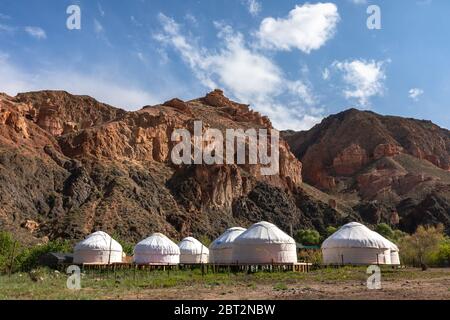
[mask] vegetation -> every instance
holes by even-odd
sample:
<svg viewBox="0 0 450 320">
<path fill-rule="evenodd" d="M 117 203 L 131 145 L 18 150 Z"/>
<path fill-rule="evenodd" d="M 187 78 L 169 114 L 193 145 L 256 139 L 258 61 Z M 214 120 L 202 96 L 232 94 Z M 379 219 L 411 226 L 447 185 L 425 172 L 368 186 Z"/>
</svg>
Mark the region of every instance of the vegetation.
<svg viewBox="0 0 450 320">
<path fill-rule="evenodd" d="M 318 231 L 317 231 L 313 229 L 308 229 L 304 230 L 300 230 L 296 233 L 295 238 L 296 241 L 304 245 L 311 246 L 320 245 L 322 239 Z"/>
<path fill-rule="evenodd" d="M 415 266 L 421 266 L 425 269 L 429 266 L 437 265 L 441 262 L 439 257 L 446 259 L 447 257 L 447 250 L 448 238 L 445 237 L 444 233 L 444 229 L 442 225 L 435 227 L 429 227 L 419 226 L 414 234 L 403 238 L 399 243 L 400 251 L 403 263 Z"/>
<path fill-rule="evenodd" d="M 336 232 L 337 232 L 338 228 L 332 226 L 328 226 L 326 229 L 327 237 L 329 237 Z"/>
<path fill-rule="evenodd" d="M 9 232 L 0 232 L 0 273 L 6 273 L 20 271 L 29 271 L 38 266 L 38 259 L 43 255 L 49 252 L 72 252 L 72 247 L 69 241 L 63 241 L 59 240 L 55 241 L 50 241 L 45 244 L 28 247 L 24 247 L 17 241 L 13 237 Z"/>
<path fill-rule="evenodd" d="M 375 231 L 384 237 L 395 243 L 399 242 L 402 238 L 403 238 L 408 235 L 400 230 L 393 230 L 389 225 L 385 223 L 381 223 L 376 226 Z"/>
<path fill-rule="evenodd" d="M 134 253 L 134 244 L 125 240 L 122 239 L 121 236 L 115 233 L 112 236 L 113 240 L 114 239 L 122 246 L 123 252 L 129 256 L 132 256 Z"/>
</svg>

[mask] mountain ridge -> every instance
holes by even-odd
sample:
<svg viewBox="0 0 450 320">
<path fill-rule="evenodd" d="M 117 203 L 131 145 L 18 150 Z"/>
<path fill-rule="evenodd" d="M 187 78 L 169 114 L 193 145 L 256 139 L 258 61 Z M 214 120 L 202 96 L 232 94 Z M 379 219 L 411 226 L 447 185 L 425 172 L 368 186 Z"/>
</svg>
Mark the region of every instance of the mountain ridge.
<svg viewBox="0 0 450 320">
<path fill-rule="evenodd" d="M 55 238 L 80 239 L 93 231 L 101 229 L 127 240 L 136 241 L 153 232 L 163 232 L 176 239 L 189 235 L 213 238 L 226 228 L 237 225 L 248 226 L 257 221 L 266 220 L 275 223 L 288 232 L 304 228 L 314 228 L 324 234 L 328 225 L 338 226 L 350 221 L 362 221 L 373 224 L 391 220 L 393 211 L 397 210 L 402 222 L 396 225 L 406 230 L 414 228 L 420 222 L 439 221 L 448 226 L 447 193 L 446 185 L 435 181 L 423 183 L 430 189 L 423 197 L 410 198 L 406 197 L 397 203 L 386 201 L 374 206 L 372 198 L 355 195 L 357 188 L 350 193 L 325 189 L 308 170 L 321 163 L 319 175 L 333 179 L 338 186 L 346 187 L 345 180 L 353 180 L 353 184 L 372 184 L 381 169 L 376 164 L 387 170 L 411 171 L 408 166 L 417 166 L 411 158 L 405 157 L 390 145 L 378 149 L 379 160 L 369 162 L 376 167 L 372 172 L 359 148 L 347 136 L 348 144 L 343 149 L 336 148 L 332 163 L 340 173 L 345 173 L 343 183 L 328 170 L 327 155 L 310 156 L 303 159 L 327 133 L 325 127 L 319 125 L 305 133 L 282 132 L 283 138 L 280 142 L 280 171 L 278 175 L 266 177 L 260 174 L 260 165 L 191 165 L 175 166 L 168 159 L 174 144 L 170 138 L 172 131 L 181 127 L 192 131 L 194 121 L 201 120 L 206 128 L 228 129 L 272 129 L 270 119 L 254 111 L 247 105 L 231 101 L 218 89 L 201 98 L 185 101 L 176 98 L 155 106 L 146 106 L 136 111 L 126 111 L 97 101 L 87 96 L 75 96 L 63 91 L 46 91 L 26 93 L 11 97 L 5 94 L 0 94 L 0 228 L 13 231 L 30 242 L 40 242 Z M 449 163 L 443 152 L 448 147 L 444 142 L 433 160 L 443 166 Z M 438 212 L 419 214 L 415 208 L 428 208 L 435 202 Z M 414 184 L 418 176 L 398 175 L 402 180 Z M 332 128 L 340 122 L 331 116 L 323 121 Z M 366 168 L 369 172 L 352 177 L 355 165 L 359 165 L 358 172 Z M 434 168 L 423 167 L 432 176 L 438 175 Z M 425 156 L 432 146 L 425 144 Z M 387 212 L 378 212 L 382 206 Z M 353 130 L 343 130 L 346 135 Z"/>
</svg>

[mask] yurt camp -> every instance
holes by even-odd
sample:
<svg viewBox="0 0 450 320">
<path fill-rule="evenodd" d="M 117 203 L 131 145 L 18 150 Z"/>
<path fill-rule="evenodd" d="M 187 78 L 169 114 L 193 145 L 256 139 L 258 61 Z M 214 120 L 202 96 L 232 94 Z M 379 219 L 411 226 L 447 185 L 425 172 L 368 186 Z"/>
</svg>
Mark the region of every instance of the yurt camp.
<svg viewBox="0 0 450 320">
<path fill-rule="evenodd" d="M 324 264 L 333 264 L 337 265 L 350 264 L 352 265 L 391 264 L 391 248 L 393 248 L 393 243 L 383 237 L 360 223 L 352 222 L 342 227 L 322 243 L 322 249 Z"/>
<path fill-rule="evenodd" d="M 180 263 L 185 264 L 193 264 L 208 263 L 209 259 L 209 249 L 196 239 L 192 237 L 187 237 L 182 240 L 178 245 L 180 249 Z"/>
<path fill-rule="evenodd" d="M 232 260 L 234 263 L 245 264 L 284 264 L 297 263 L 297 258 L 296 243 L 294 239 L 281 230 L 276 225 L 266 222 L 260 222 L 253 225 L 248 229 L 236 238 L 232 244 Z"/>
<path fill-rule="evenodd" d="M 180 260 L 180 250 L 178 246 L 171 240 L 166 236 L 160 233 L 156 233 L 143 240 L 136 245 L 134 249 L 134 261 L 136 264 L 147 265 L 175 265 L 179 264 Z"/>
<path fill-rule="evenodd" d="M 233 261 L 232 251 L 233 247 L 233 241 L 241 234 L 247 230 L 240 227 L 235 227 L 229 229 L 211 243 L 210 248 L 209 246 L 210 252 L 210 263 L 219 264 L 231 264 Z"/>
<path fill-rule="evenodd" d="M 99 231 L 90 235 L 85 239 L 77 244 L 74 249 L 74 264 L 91 264 L 104 265 L 114 263 L 121 263 L 123 256 L 123 250 L 121 245 L 105 232 Z"/>
</svg>

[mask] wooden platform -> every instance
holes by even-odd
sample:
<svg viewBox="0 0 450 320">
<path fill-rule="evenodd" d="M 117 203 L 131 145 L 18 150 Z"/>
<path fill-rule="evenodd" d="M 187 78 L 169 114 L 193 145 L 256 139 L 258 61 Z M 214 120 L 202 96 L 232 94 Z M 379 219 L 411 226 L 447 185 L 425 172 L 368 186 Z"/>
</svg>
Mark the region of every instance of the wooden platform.
<svg viewBox="0 0 450 320">
<path fill-rule="evenodd" d="M 282 264 L 213 264 L 209 263 L 205 264 L 181 264 L 177 265 L 157 264 L 145 264 L 123 263 L 101 264 L 92 264 L 88 263 L 79 266 L 84 270 L 113 270 L 111 271 L 120 270 L 127 270 L 131 269 L 138 270 L 158 270 L 162 271 L 179 270 L 201 268 L 203 273 L 234 272 L 256 272 L 260 271 L 269 272 L 297 272 L 306 273 L 311 270 L 312 264 L 310 263 Z"/>
</svg>

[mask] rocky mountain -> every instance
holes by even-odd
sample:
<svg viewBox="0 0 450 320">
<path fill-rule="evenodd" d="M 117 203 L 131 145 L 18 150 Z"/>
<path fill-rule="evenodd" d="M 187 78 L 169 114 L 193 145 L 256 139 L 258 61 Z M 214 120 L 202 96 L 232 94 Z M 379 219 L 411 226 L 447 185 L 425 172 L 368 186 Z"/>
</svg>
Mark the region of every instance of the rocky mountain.
<svg viewBox="0 0 450 320">
<path fill-rule="evenodd" d="M 292 151 L 303 164 L 303 177 L 305 182 L 339 199 L 352 208 L 367 223 L 389 222 L 406 231 L 413 232 L 419 224 L 428 224 L 443 223 L 450 233 L 450 131 L 441 128 L 430 122 L 390 116 L 382 116 L 375 113 L 351 109 L 327 118 L 307 132 L 284 132 L 283 136 L 291 147 Z"/>
<path fill-rule="evenodd" d="M 256 221 L 267 220 L 275 223 L 288 232 L 307 227 L 314 227 L 324 233 L 327 225 L 337 225 L 360 218 L 346 202 L 322 192 L 302 182 L 302 164 L 291 152 L 287 142 L 280 141 L 280 168 L 278 176 L 264 176 L 260 174 L 261 165 L 174 165 L 169 155 L 176 142 L 170 141 L 174 129 L 186 128 L 192 132 L 195 121 L 201 120 L 204 128 L 228 129 L 272 128 L 270 120 L 253 111 L 247 106 L 230 101 L 220 90 L 215 90 L 204 97 L 187 102 L 175 99 L 156 106 L 147 106 L 138 111 L 128 112 L 99 102 L 87 96 L 75 96 L 66 92 L 48 91 L 19 94 L 15 98 L 0 93 L 0 228 L 12 231 L 24 241 L 40 242 L 56 238 L 80 239 L 87 234 L 100 229 L 130 241 L 137 241 L 156 231 L 165 233 L 176 239 L 189 235 L 215 237 L 228 227 L 237 225 L 248 226 Z"/>
</svg>

